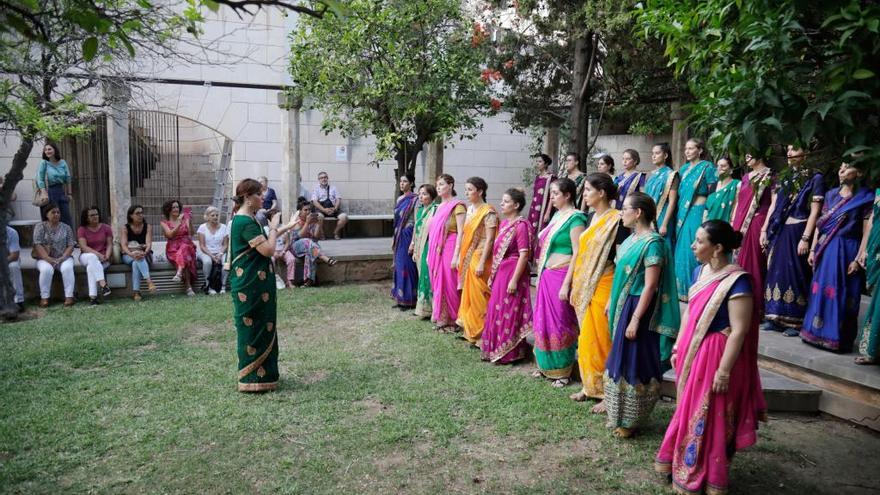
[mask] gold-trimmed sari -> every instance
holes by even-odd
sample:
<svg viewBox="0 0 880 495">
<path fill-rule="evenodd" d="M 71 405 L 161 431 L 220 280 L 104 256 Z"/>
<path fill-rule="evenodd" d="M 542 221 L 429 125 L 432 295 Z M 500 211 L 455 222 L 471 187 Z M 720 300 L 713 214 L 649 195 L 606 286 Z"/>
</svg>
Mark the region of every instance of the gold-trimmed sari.
<svg viewBox="0 0 880 495">
<path fill-rule="evenodd" d="M 498 222 L 495 210 L 491 205 L 485 203 L 474 209 L 469 209 L 463 229 L 460 250 L 458 275 L 459 279 L 459 287 L 462 291 L 458 315 L 456 323 L 463 328 L 463 337 L 471 343 L 476 343 L 482 334 L 490 291 L 488 280 L 491 273 L 492 259 L 491 252 L 482 267 L 479 266 L 479 261 L 482 256 L 486 239 L 486 232 L 488 228 L 497 229 Z M 478 276 L 476 272 L 478 268 L 482 269 L 482 274 Z M 494 239 L 489 239 L 490 250 Z"/>
</svg>

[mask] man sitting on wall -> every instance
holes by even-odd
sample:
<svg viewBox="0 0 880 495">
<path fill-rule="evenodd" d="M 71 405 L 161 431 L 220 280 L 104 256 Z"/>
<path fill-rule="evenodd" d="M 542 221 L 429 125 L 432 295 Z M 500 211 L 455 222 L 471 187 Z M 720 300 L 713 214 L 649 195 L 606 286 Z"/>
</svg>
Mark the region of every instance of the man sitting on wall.
<svg viewBox="0 0 880 495">
<path fill-rule="evenodd" d="M 329 185 L 329 177 L 327 173 L 322 171 L 318 175 L 318 184 L 313 190 L 311 196 L 312 205 L 319 216 L 319 220 L 323 221 L 323 217 L 337 218 L 337 223 L 334 233 L 334 239 L 341 239 L 340 234 L 348 219 L 347 214 L 341 211 L 341 198 L 337 190 L 334 186 Z"/>
</svg>

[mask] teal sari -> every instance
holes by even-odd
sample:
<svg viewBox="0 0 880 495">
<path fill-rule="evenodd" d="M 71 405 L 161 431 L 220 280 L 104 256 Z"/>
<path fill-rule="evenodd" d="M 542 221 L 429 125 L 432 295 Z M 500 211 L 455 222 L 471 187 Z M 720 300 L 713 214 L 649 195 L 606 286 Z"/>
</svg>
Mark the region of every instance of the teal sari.
<svg viewBox="0 0 880 495">
<path fill-rule="evenodd" d="M 651 196 L 655 203 L 657 208 L 658 215 L 656 219 L 657 227 L 660 227 L 667 214 L 674 215 L 675 213 L 676 205 L 670 205 L 669 196 L 671 191 L 675 189 L 679 180 L 679 173 L 664 165 L 660 167 L 649 176 L 644 187 L 644 192 Z M 667 224 L 667 231 L 664 237 L 669 243 L 670 248 L 675 245 L 675 217 L 673 216 Z"/>
<path fill-rule="evenodd" d="M 439 204 L 435 202 L 427 206 L 419 204 L 415 211 L 415 219 L 413 239 L 413 258 L 417 265 L 418 273 L 417 300 L 414 315 L 424 318 L 428 318 L 432 315 L 433 296 L 428 265 L 428 225 Z"/>
<path fill-rule="evenodd" d="M 734 179 L 727 184 L 709 195 L 706 204 L 706 210 L 704 216 L 704 221 L 713 220 L 721 220 L 730 224 L 732 218 L 733 210 L 733 206 L 736 200 L 741 181 Z"/>
<path fill-rule="evenodd" d="M 697 231 L 703 221 L 703 215 L 706 209 L 706 204 L 694 204 L 699 196 L 708 197 L 711 185 L 717 183 L 716 169 L 711 162 L 704 160 L 696 164 L 686 163 L 681 166 L 679 171 L 681 178 L 677 208 L 676 237 L 674 252 L 678 297 L 680 301 L 687 301 L 693 273 L 698 263 L 691 249 Z"/>
<path fill-rule="evenodd" d="M 878 348 L 880 348 L 880 302 L 878 286 L 880 282 L 880 189 L 876 189 L 873 207 L 873 216 L 871 230 L 866 248 L 866 280 L 868 289 L 873 295 L 864 323 L 860 329 L 856 341 L 859 353 L 864 357 L 874 361 L 878 361 Z"/>
</svg>

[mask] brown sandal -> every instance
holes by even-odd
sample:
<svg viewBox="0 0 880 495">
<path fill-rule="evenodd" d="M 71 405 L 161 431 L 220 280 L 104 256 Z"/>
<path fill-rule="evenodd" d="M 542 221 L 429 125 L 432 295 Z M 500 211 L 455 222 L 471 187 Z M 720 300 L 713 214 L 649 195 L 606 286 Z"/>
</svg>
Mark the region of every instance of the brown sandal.
<svg viewBox="0 0 880 495">
<path fill-rule="evenodd" d="M 854 358 L 854 363 L 858 365 L 875 365 L 877 364 L 877 360 L 866 356 L 856 356 L 858 357 Z"/>
</svg>

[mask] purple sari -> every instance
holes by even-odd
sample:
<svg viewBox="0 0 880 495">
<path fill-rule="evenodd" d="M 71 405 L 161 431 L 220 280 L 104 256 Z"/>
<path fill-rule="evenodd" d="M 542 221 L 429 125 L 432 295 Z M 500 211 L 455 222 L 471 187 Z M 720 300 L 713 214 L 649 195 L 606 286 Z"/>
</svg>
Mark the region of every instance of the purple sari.
<svg viewBox="0 0 880 495">
<path fill-rule="evenodd" d="M 618 196 L 616 206 L 620 208 L 628 194 L 642 190 L 645 184 L 646 174 L 641 172 L 635 172 L 627 177 L 624 173 L 622 173 L 614 178 L 614 182 L 618 187 Z"/>
<path fill-rule="evenodd" d="M 510 221 L 504 220 L 501 224 L 495 240 L 493 252 L 493 265 L 489 280 L 491 294 L 488 302 L 484 328 L 481 338 L 481 355 L 483 360 L 499 364 L 506 364 L 528 357 L 530 347 L 525 338 L 532 330 L 532 308 L 530 294 L 529 274 L 527 270 L 522 273 L 513 294 L 508 293 L 507 288 L 515 272 L 521 251 L 530 249 L 533 235 L 528 222 L 521 217 Z"/>
<path fill-rule="evenodd" d="M 540 232 L 545 225 L 544 220 L 545 213 L 552 207 L 549 203 L 549 186 L 556 178 L 555 174 L 548 177 L 538 175 L 535 179 L 533 187 L 533 195 L 528 214 L 528 223 L 531 227 L 531 232 Z M 537 237 L 533 236 L 531 248 L 531 256 L 534 256 L 537 251 Z"/>
<path fill-rule="evenodd" d="M 819 237 L 815 250 L 814 273 L 811 284 L 808 305 L 800 335 L 804 341 L 833 351 L 848 352 L 852 349 L 857 330 L 860 292 L 864 282 L 864 271 L 860 270 L 850 275 L 846 274 L 848 266 L 857 256 L 863 230 L 863 221 L 869 214 L 875 196 L 868 188 L 861 188 L 847 198 L 841 196 L 837 187 L 826 193 L 822 214 L 817 223 Z"/>
<path fill-rule="evenodd" d="M 409 192 L 400 197 L 394 210 L 394 234 L 392 246 L 394 257 L 394 264 L 393 285 L 390 293 L 399 306 L 414 307 L 417 299 L 418 275 L 417 268 L 409 252 L 409 248 L 412 241 L 414 226 L 414 209 L 418 197 L 415 193 Z"/>
<path fill-rule="evenodd" d="M 454 199 L 440 205 L 431 220 L 429 225 L 428 254 L 428 260 L 430 280 L 433 291 L 433 302 L 432 321 L 441 326 L 454 324 L 458 316 L 458 310 L 460 303 L 460 294 L 458 290 L 458 271 L 451 266 L 455 251 L 455 245 L 458 232 L 447 232 L 446 224 L 458 205 L 464 205 L 463 201 Z"/>
</svg>

